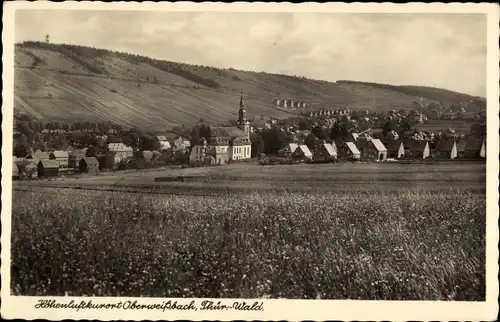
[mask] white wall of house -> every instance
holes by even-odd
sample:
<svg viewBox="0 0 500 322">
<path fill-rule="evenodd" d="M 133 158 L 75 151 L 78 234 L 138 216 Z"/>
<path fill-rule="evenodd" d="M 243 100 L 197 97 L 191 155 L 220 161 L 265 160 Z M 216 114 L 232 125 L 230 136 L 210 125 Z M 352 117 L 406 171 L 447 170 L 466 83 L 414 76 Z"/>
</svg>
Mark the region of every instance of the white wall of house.
<svg viewBox="0 0 500 322">
<path fill-rule="evenodd" d="M 230 159 L 233 160 L 247 159 L 251 158 L 251 145 L 240 145 L 236 146 L 232 146 L 230 149 Z"/>
</svg>

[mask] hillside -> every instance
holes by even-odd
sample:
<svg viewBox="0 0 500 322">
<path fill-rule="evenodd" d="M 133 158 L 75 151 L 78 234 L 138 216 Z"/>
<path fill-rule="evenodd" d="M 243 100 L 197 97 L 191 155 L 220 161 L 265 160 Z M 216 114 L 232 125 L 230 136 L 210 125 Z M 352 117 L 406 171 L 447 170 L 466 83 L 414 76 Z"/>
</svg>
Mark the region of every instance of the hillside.
<svg viewBox="0 0 500 322">
<path fill-rule="evenodd" d="M 158 60 L 141 56 L 86 47 L 60 44 L 48 44 L 37 42 L 26 42 L 15 46 L 15 95 L 14 108 L 16 113 L 26 113 L 45 120 L 67 122 L 76 120 L 109 121 L 125 126 L 135 126 L 152 130 L 162 130 L 178 125 L 190 125 L 202 119 L 211 123 L 224 123 L 237 117 L 239 94 L 242 89 L 250 118 L 257 119 L 261 116 L 283 118 L 295 115 L 300 111 L 287 109 L 273 105 L 273 99 L 291 99 L 303 101 L 307 104 L 306 110 L 325 108 L 338 108 L 347 106 L 352 109 L 367 108 L 380 110 L 412 108 L 415 101 L 420 101 L 421 97 L 426 101 L 438 100 L 446 104 L 473 99 L 471 96 L 440 89 L 411 86 L 396 86 L 345 81 L 329 82 L 275 74 L 240 71 L 232 69 L 219 69 Z"/>
</svg>

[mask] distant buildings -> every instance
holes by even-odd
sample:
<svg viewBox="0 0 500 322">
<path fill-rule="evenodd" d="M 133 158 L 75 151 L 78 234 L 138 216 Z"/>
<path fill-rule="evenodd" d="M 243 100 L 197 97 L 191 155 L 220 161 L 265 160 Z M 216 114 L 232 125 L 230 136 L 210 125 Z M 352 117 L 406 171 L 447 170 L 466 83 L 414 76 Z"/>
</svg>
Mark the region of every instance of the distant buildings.
<svg viewBox="0 0 500 322">
<path fill-rule="evenodd" d="M 306 103 L 302 101 L 298 101 L 291 99 L 276 99 L 273 101 L 274 105 L 279 106 L 285 108 L 306 108 Z"/>
<path fill-rule="evenodd" d="M 126 144 L 120 143 L 109 143 L 107 146 L 107 151 L 112 153 L 116 153 L 116 155 L 122 159 L 130 158 L 133 157 L 133 148 L 125 145 Z"/>
</svg>

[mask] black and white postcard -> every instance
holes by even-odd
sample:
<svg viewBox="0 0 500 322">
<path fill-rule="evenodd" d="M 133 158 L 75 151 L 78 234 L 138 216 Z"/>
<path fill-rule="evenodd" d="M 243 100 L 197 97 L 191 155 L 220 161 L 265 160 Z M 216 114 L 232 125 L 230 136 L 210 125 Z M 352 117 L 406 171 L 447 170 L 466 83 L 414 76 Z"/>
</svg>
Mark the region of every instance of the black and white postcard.
<svg viewBox="0 0 500 322">
<path fill-rule="evenodd" d="M 1 312 L 3 318 L 45 319 L 154 320 L 495 320 L 498 313 L 498 296 L 499 50 L 499 7 L 494 4 L 460 4 L 176 3 L 30 2 L 19 1 L 3 3 L 2 201 Z"/>
</svg>

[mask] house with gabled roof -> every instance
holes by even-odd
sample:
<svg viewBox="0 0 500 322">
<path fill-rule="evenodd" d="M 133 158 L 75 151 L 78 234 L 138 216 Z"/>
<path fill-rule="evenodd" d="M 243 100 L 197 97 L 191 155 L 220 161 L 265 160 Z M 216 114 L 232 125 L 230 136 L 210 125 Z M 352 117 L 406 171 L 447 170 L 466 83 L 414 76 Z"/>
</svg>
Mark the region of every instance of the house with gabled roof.
<svg viewBox="0 0 500 322">
<path fill-rule="evenodd" d="M 438 143 L 434 151 L 434 157 L 442 159 L 455 159 L 457 156 L 457 148 L 456 141 L 454 140 L 443 140 L 445 139 L 438 141 Z"/>
<path fill-rule="evenodd" d="M 322 162 L 331 161 L 335 159 L 337 159 L 337 150 L 335 145 L 335 147 L 331 144 L 324 141 L 316 147 L 314 151 L 313 160 L 313 161 L 318 162 Z"/>
<path fill-rule="evenodd" d="M 344 143 L 337 144 L 338 150 L 338 157 L 339 157 L 346 160 L 358 160 L 361 158 L 361 154 L 358 148 L 354 142 L 342 142 Z"/>
<path fill-rule="evenodd" d="M 170 143 L 167 139 L 166 136 L 160 135 L 161 136 L 156 136 L 157 141 L 160 143 L 160 150 L 162 151 L 167 150 L 171 148 L 171 144 Z"/>
<path fill-rule="evenodd" d="M 56 160 L 58 163 L 60 168 L 68 168 L 69 159 L 69 155 L 67 151 L 57 150 L 52 152 L 49 155 L 49 159 L 52 160 Z"/>
<path fill-rule="evenodd" d="M 59 165 L 57 161 L 55 160 L 50 160 L 44 159 L 39 161 L 37 166 L 38 172 L 38 177 L 46 177 L 46 178 L 50 177 L 54 177 L 58 176 L 59 172 Z"/>
<path fill-rule="evenodd" d="M 116 153 L 120 158 L 124 159 L 128 158 L 132 158 L 134 154 L 133 148 L 124 144 L 125 143 L 109 143 L 107 146 L 107 151 L 109 152 Z"/>
<path fill-rule="evenodd" d="M 74 169 L 78 168 L 79 164 L 79 162 L 86 154 L 87 148 L 83 148 L 85 149 L 75 149 L 69 153 L 68 162 L 68 168 L 73 169 Z"/>
<path fill-rule="evenodd" d="M 408 157 L 418 159 L 425 159 L 431 156 L 429 143 L 428 141 L 418 140 L 408 140 L 410 141 L 405 141 L 404 145 L 405 151 L 405 157 Z"/>
<path fill-rule="evenodd" d="M 287 157 L 291 156 L 294 151 L 299 147 L 298 143 L 290 143 L 278 151 L 278 155 L 282 157 Z"/>
<path fill-rule="evenodd" d="M 26 156 L 26 159 L 29 159 L 36 160 L 36 163 L 41 160 L 49 160 L 50 158 L 49 153 L 37 150 L 37 151 Z"/>
<path fill-rule="evenodd" d="M 96 157 L 85 157 L 80 160 L 79 165 L 79 171 L 82 173 L 87 173 L 91 174 L 98 173 L 99 171 L 99 163 Z"/>
<path fill-rule="evenodd" d="M 402 140 L 390 140 L 387 144 L 387 157 L 389 158 L 393 158 L 398 159 L 405 156 L 405 149 Z"/>
<path fill-rule="evenodd" d="M 363 160 L 380 161 L 387 159 L 387 153 L 388 153 L 387 149 L 381 141 L 380 139 L 373 139 L 369 140 L 362 140 L 357 142 L 357 145 L 361 152 L 361 157 Z"/>
<path fill-rule="evenodd" d="M 486 153 L 485 140 L 479 140 L 475 138 L 471 138 L 466 141 L 465 150 L 465 157 L 468 158 L 486 158 Z"/>
<path fill-rule="evenodd" d="M 312 160 L 313 156 L 307 145 L 302 144 L 300 145 L 299 145 L 291 155 L 291 158 L 295 160 L 299 160 L 303 161 Z"/>
</svg>

